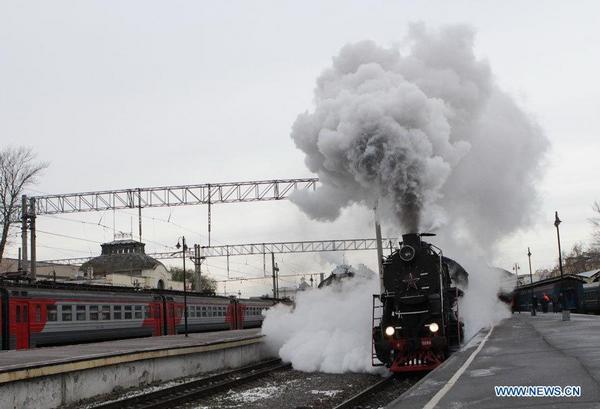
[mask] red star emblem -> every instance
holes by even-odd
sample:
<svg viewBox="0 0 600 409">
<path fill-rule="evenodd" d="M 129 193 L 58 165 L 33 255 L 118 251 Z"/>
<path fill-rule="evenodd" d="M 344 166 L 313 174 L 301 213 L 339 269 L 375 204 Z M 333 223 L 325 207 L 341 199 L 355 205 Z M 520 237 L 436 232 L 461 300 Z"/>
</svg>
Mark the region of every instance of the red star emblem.
<svg viewBox="0 0 600 409">
<path fill-rule="evenodd" d="M 413 277 L 412 273 L 409 273 L 409 275 L 407 279 L 403 280 L 402 281 L 407 284 L 407 290 L 411 288 L 411 287 L 415 289 L 416 290 L 418 289 L 417 285 L 417 281 L 421 279 L 417 277 Z"/>
</svg>

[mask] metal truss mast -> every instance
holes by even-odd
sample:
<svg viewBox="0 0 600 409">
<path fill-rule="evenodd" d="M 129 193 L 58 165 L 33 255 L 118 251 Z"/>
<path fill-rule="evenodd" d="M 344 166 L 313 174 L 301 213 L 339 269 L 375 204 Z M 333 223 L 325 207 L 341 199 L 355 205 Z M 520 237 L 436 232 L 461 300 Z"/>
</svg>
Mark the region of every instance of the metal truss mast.
<svg viewBox="0 0 600 409">
<path fill-rule="evenodd" d="M 204 258 L 213 257 L 246 256 L 244 255 L 259 255 L 273 253 L 277 254 L 290 253 L 322 252 L 337 251 L 372 250 L 377 248 L 377 239 L 345 239 L 341 240 L 324 240 L 308 241 L 286 242 L 260 243 L 231 245 L 213 246 L 200 246 L 200 256 Z M 384 248 L 390 246 L 389 242 L 394 240 L 384 239 L 382 241 Z"/>
<path fill-rule="evenodd" d="M 13 222 L 21 222 L 22 232 L 22 264 L 27 271 L 27 229 L 31 229 L 31 257 L 30 278 L 35 280 L 36 270 L 35 220 L 37 216 L 84 212 L 129 209 L 138 209 L 138 238 L 142 241 L 142 208 L 196 205 L 208 204 L 208 244 L 210 245 L 212 220 L 211 204 L 279 200 L 286 199 L 293 190 L 315 189 L 318 178 L 304 178 L 302 179 L 281 179 L 262 181 L 232 182 L 222 183 L 138 188 L 63 194 L 35 196 L 29 197 L 22 195 L 22 203 L 17 216 Z"/>
<path fill-rule="evenodd" d="M 240 244 L 216 246 L 200 246 L 196 245 L 188 249 L 188 256 L 193 259 L 196 257 L 194 249 L 199 248 L 199 257 L 203 259 L 215 257 L 223 257 L 257 255 L 274 254 L 297 253 L 340 251 L 375 250 L 377 247 L 377 239 L 343 239 L 341 240 L 326 240 L 304 241 L 261 243 Z M 92 258 L 90 257 L 82 258 L 70 258 L 40 261 L 43 263 L 54 264 L 71 264 L 75 265 L 82 264 Z M 181 252 L 154 252 L 147 255 L 157 259 L 176 259 L 181 258 Z M 382 248 L 392 248 L 395 243 L 396 239 L 386 238 L 382 240 Z"/>
<path fill-rule="evenodd" d="M 225 203 L 264 201 L 285 199 L 294 190 L 314 189 L 318 181 L 315 177 L 303 179 L 284 179 L 261 181 L 235 182 L 207 184 L 139 188 L 76 193 L 35 196 L 35 215 L 41 215 L 140 208 L 161 207 Z"/>
</svg>

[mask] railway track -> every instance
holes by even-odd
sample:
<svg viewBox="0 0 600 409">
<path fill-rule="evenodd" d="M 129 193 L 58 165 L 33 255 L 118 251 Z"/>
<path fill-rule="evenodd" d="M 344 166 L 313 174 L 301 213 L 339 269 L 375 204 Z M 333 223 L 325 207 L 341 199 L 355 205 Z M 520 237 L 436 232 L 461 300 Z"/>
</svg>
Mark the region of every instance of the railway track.
<svg viewBox="0 0 600 409">
<path fill-rule="evenodd" d="M 282 363 L 280 359 L 275 359 L 248 366 L 170 387 L 147 393 L 95 406 L 94 409 L 146 409 L 171 407 L 192 400 L 204 397 L 226 388 L 230 388 L 261 377 L 271 372 L 278 370 L 291 368 L 291 365 Z"/>
<path fill-rule="evenodd" d="M 344 409 L 355 408 L 360 407 L 360 404 L 365 402 L 370 397 L 382 389 L 389 385 L 393 381 L 394 377 L 392 374 L 356 394 L 340 404 L 334 407 L 333 409 Z"/>
</svg>

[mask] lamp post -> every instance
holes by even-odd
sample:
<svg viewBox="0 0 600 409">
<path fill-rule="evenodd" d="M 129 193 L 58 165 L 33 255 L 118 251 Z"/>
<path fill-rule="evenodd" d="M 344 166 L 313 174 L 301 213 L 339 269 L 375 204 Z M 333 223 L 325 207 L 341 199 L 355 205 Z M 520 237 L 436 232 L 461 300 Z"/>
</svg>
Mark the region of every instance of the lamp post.
<svg viewBox="0 0 600 409">
<path fill-rule="evenodd" d="M 527 256 L 528 254 L 529 268 L 530 277 L 531 295 L 531 304 L 532 302 L 531 314 L 532 316 L 536 316 L 536 303 L 534 298 L 533 281 L 532 277 L 531 256 L 532 254 L 529 247 L 528 246 L 528 251 Z"/>
<path fill-rule="evenodd" d="M 520 270 L 520 267 L 518 263 L 514 263 L 513 268 L 511 268 L 515 271 L 516 279 L 516 285 L 518 288 L 519 284 L 519 279 L 518 270 Z"/>
<path fill-rule="evenodd" d="M 183 271 L 183 276 L 184 308 L 184 329 L 185 337 L 188 337 L 188 325 L 187 302 L 187 297 L 186 274 L 186 270 L 185 263 L 187 247 L 184 235 L 181 237 L 182 243 L 181 245 L 178 239 L 176 246 L 177 249 L 182 249 Z"/>
<path fill-rule="evenodd" d="M 517 264 L 519 263 L 514 263 L 513 268 L 511 268 L 515 271 L 516 279 L 516 284 L 515 289 L 519 287 L 519 278 L 518 271 L 520 268 L 521 267 Z M 519 313 L 520 313 L 520 305 L 515 305 L 516 308 Z M 518 300 L 518 297 L 517 298 Z"/>
<path fill-rule="evenodd" d="M 564 322 L 570 320 L 570 313 L 566 309 L 566 302 L 565 304 L 566 295 L 564 291 L 563 270 L 561 249 L 560 236 L 559 226 L 561 222 L 558 216 L 558 212 L 555 210 L 555 217 L 554 226 L 556 227 L 557 233 L 558 248 L 559 258 L 560 282 L 561 282 L 560 287 L 560 291 L 562 318 Z"/>
</svg>

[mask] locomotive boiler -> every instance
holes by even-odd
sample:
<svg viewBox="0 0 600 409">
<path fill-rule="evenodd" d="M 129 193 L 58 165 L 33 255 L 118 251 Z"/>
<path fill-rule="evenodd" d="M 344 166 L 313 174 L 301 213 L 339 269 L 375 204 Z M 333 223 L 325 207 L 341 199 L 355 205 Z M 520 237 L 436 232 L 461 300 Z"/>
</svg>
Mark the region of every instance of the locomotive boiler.
<svg viewBox="0 0 600 409">
<path fill-rule="evenodd" d="M 381 294 L 373 295 L 373 365 L 384 365 L 394 372 L 406 372 L 431 370 L 444 361 L 450 352 L 460 344 L 463 337 L 463 325 L 458 316 L 457 300 L 462 294 L 455 284 L 467 282 L 467 274 L 456 262 L 443 256 L 441 249 L 421 239 L 434 234 L 404 234 L 399 247 L 383 260 Z"/>
</svg>

